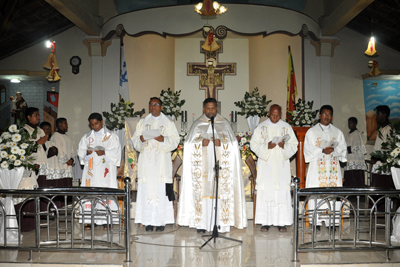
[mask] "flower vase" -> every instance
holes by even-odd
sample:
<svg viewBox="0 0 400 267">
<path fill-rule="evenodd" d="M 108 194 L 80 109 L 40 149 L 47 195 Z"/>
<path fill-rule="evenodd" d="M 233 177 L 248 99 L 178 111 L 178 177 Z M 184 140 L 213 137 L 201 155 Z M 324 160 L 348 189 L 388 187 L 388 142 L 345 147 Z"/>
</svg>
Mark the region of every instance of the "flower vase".
<svg viewBox="0 0 400 267">
<path fill-rule="evenodd" d="M 18 230 L 7 230 L 7 244 L 5 244 L 4 237 L 4 222 L 7 228 L 12 227 L 18 229 L 18 223 L 15 216 L 15 210 L 13 200 L 13 195 L 7 195 L 5 199 L 2 199 L 3 203 L 5 207 L 5 211 L 7 216 L 5 221 L 1 220 L 0 223 L 0 243 L 5 245 L 18 243 Z M 24 167 L 19 167 L 11 170 L 7 169 L 0 169 L 0 186 L 4 189 L 18 189 L 21 180 L 24 172 Z"/>
<path fill-rule="evenodd" d="M 391 171 L 393 182 L 397 190 L 400 190 L 400 168 L 391 167 L 390 171 Z"/>
<path fill-rule="evenodd" d="M 249 127 L 249 128 L 252 133 L 258 124 L 259 124 L 260 118 L 259 116 L 249 116 L 247 119 L 247 120 Z"/>
<path fill-rule="evenodd" d="M 170 120 L 174 122 L 175 120 L 175 115 L 166 115 L 166 117 L 170 119 Z"/>
</svg>

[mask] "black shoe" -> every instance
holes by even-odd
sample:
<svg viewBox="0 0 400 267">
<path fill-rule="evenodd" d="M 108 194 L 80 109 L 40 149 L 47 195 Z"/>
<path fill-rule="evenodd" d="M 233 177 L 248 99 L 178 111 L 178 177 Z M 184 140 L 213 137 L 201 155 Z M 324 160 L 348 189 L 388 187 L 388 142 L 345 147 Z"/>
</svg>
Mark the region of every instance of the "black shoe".
<svg viewBox="0 0 400 267">
<path fill-rule="evenodd" d="M 146 232 L 151 231 L 149 232 L 153 231 L 153 226 L 149 225 L 145 227 L 145 231 L 148 231 Z"/>
<path fill-rule="evenodd" d="M 321 227 L 320 226 L 316 226 L 316 230 L 319 231 L 321 230 Z"/>
<path fill-rule="evenodd" d="M 197 233 L 204 233 L 207 231 L 204 229 L 197 229 Z"/>
<path fill-rule="evenodd" d="M 159 226 L 157 227 L 156 228 L 156 232 L 159 232 L 164 231 L 165 227 L 166 226 Z"/>
</svg>

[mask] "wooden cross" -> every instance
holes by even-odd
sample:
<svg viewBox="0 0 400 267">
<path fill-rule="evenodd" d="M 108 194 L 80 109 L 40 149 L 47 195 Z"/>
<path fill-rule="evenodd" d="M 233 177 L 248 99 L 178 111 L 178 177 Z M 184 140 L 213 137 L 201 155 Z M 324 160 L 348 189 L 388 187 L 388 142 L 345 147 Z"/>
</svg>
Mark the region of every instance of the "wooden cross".
<svg viewBox="0 0 400 267">
<path fill-rule="evenodd" d="M 220 47 L 219 49 L 211 52 L 203 49 L 202 46 L 205 41 L 200 41 L 200 52 L 205 54 L 205 63 L 187 63 L 187 76 L 199 76 L 199 86 L 201 90 L 206 90 L 205 98 L 209 98 L 210 97 L 218 100 L 217 90 L 224 89 L 224 79 L 225 75 L 236 75 L 236 63 L 218 63 L 218 54 L 223 52 L 223 44 L 221 40 L 217 42 Z"/>
</svg>

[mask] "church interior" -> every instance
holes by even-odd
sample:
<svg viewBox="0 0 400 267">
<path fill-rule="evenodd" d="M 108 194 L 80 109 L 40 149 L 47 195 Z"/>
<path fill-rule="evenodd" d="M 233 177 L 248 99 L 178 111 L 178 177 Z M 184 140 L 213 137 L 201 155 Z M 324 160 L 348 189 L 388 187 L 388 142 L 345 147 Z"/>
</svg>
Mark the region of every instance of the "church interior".
<svg viewBox="0 0 400 267">
<path fill-rule="evenodd" d="M 10 97 L 20 91 L 28 104 L 39 109 L 40 121 L 49 121 L 53 127 L 57 117 L 67 118 L 69 126 L 68 133 L 75 148 L 84 133 L 90 130 L 87 119 L 92 112 L 112 112 L 112 104 L 120 101 L 121 50 L 124 51 L 129 92 L 129 100 L 135 111 L 144 111 L 143 115 L 149 114 L 148 100 L 152 97 L 159 97 L 162 89 L 180 93 L 180 99 L 186 101 L 179 109 L 185 112 L 185 128 L 188 129 L 203 112 L 202 103 L 209 93 L 218 100 L 220 114 L 232 122 L 234 113 L 241 110 L 234 104 L 257 88 L 259 93 L 286 110 L 288 75 L 288 51 L 291 52 L 297 87 L 296 101 L 300 99 L 313 103 L 313 111 L 330 104 L 334 110 L 333 124 L 344 133 L 348 132 L 348 117 L 356 117 L 368 151 L 373 151 L 372 135 L 368 131 L 368 120 L 376 105 L 385 104 L 391 107 L 391 121 L 398 123 L 400 116 L 399 102 L 400 88 L 397 84 L 400 76 L 400 2 L 396 0 L 248 0 L 218 1 L 228 10 L 222 14 L 201 15 L 193 10 L 200 0 L 141 1 L 137 0 L 15 0 L 0 2 L 0 13 L 3 22 L 0 28 L 0 129 L 12 121 Z M 307 252 L 299 254 L 300 262 L 292 262 L 292 227 L 285 234 L 274 230 L 262 234 L 250 219 L 246 230 L 232 229 L 230 236 L 244 241 L 240 246 L 218 240 L 217 247 L 200 251 L 196 248 L 204 241 L 189 227 L 168 226 L 163 234 L 147 234 L 140 225 L 135 225 L 132 220 L 131 263 L 125 263 L 118 253 L 55 252 L 35 253 L 31 262 L 27 251 L 0 250 L 0 266 L 95 266 L 348 266 L 358 264 L 365 266 L 400 266 L 400 250 L 390 251 L 390 261 L 386 260 L 385 253 L 381 251 L 353 252 Z M 202 48 L 211 30 L 219 47 L 214 53 L 216 85 L 211 92 L 205 77 L 209 54 Z M 50 54 L 56 55 L 58 67 L 55 76 L 49 80 L 49 69 L 44 68 Z M 251 131 L 245 116 L 237 115 L 235 130 L 243 133 Z M 366 54 L 371 36 L 375 36 L 377 53 L 370 55 Z M 182 114 L 175 118 L 176 129 L 182 129 Z M 291 160 L 291 174 L 296 177 L 296 159 Z M 28 242 L 33 242 L 35 235 L 27 233 L 23 237 Z M 382 95 L 369 92 L 374 90 L 383 90 Z M 379 66 L 380 76 L 371 69 Z M 324 228 L 319 235 L 327 236 L 328 232 Z M 46 41 L 53 42 L 53 47 L 46 47 Z M 282 112 L 282 120 L 286 119 L 286 112 Z"/>
</svg>

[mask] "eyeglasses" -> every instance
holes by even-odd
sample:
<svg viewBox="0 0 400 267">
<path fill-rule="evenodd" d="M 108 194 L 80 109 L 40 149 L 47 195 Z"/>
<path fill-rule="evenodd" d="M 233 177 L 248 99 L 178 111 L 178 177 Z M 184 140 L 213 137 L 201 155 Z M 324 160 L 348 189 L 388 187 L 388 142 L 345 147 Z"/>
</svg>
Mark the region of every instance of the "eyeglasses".
<svg viewBox="0 0 400 267">
<path fill-rule="evenodd" d="M 160 104 L 158 103 L 153 103 L 149 104 L 149 106 L 160 106 Z"/>
<path fill-rule="evenodd" d="M 324 113 L 320 115 L 327 117 L 332 117 L 332 114 L 331 114 Z"/>
</svg>

